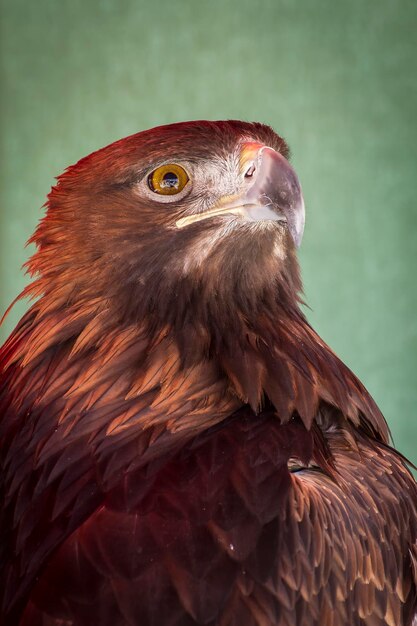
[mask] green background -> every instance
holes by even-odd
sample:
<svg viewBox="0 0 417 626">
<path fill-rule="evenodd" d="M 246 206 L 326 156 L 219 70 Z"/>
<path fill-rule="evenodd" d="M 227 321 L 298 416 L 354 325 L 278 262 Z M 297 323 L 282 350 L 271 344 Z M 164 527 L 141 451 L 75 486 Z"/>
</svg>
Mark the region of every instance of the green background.
<svg viewBox="0 0 417 626">
<path fill-rule="evenodd" d="M 2 311 L 23 287 L 26 280 L 20 267 L 31 251 L 23 247 L 41 215 L 41 206 L 56 174 L 87 153 L 121 137 L 155 125 L 187 119 L 241 118 L 269 123 L 288 140 L 304 190 L 307 209 L 306 233 L 300 255 L 310 320 L 325 339 L 366 384 L 387 417 L 398 448 L 417 463 L 417 277 L 417 217 L 416 200 L 417 132 L 416 48 L 417 2 L 386 0 L 240 0 L 235 2 L 187 0 L 141 2 L 137 0 L 3 0 L 1 4 L 1 147 L 0 294 Z M 17 305 L 2 328 L 4 338 L 25 308 Z"/>
</svg>

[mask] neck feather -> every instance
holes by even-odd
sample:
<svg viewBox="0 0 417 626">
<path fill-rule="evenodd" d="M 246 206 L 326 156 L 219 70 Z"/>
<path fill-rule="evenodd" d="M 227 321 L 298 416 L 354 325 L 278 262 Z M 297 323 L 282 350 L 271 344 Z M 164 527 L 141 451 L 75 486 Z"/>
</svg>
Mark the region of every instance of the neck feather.
<svg viewBox="0 0 417 626">
<path fill-rule="evenodd" d="M 62 370 L 60 396 L 66 398 L 65 411 L 67 416 L 73 406 L 84 411 L 101 408 L 107 404 L 117 406 L 115 414 L 109 413 L 107 428 L 109 432 L 139 425 L 160 425 L 175 430 L 193 428 L 193 424 L 216 423 L 244 404 L 249 404 L 255 413 L 271 405 L 282 423 L 298 415 L 309 429 L 319 414 L 322 403 L 332 405 L 356 427 L 364 428 L 384 442 L 389 438 L 386 423 L 374 402 L 361 383 L 310 327 L 300 309 L 291 284 L 283 284 L 280 290 L 268 290 L 255 306 L 227 308 L 223 300 L 199 300 L 200 306 L 174 307 L 183 314 L 170 318 L 169 310 L 122 323 L 103 299 L 90 300 L 63 307 L 61 302 L 66 290 L 52 290 L 40 298 L 24 318 L 3 348 L 1 358 L 6 369 L 12 362 L 32 374 L 42 387 L 45 403 L 50 401 L 49 395 L 57 392 L 57 382 L 49 392 L 45 379 L 51 360 L 58 359 Z"/>
</svg>

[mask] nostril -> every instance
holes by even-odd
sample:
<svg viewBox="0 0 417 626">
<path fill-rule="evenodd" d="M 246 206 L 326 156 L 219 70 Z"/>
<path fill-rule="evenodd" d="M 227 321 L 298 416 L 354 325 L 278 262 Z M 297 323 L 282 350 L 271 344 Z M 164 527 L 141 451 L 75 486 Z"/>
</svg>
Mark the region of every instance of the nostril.
<svg viewBox="0 0 417 626">
<path fill-rule="evenodd" d="M 245 178 L 249 178 L 252 177 L 256 169 L 255 164 L 252 163 L 250 167 L 248 169 L 245 174 Z"/>
</svg>

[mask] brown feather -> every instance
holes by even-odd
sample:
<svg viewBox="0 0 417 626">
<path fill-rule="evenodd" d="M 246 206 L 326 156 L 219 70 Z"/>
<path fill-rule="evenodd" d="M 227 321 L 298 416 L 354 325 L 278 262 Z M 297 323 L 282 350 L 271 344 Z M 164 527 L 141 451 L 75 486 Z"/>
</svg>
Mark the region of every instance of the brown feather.
<svg viewBox="0 0 417 626">
<path fill-rule="evenodd" d="M 170 211 L 140 199 L 138 182 L 154 164 L 191 158 L 203 168 L 237 154 L 242 140 L 253 139 L 287 155 L 286 143 L 266 126 L 236 122 L 198 122 L 165 127 L 125 138 L 69 167 L 48 196 L 48 211 L 32 239 L 38 250 L 27 266 L 35 280 L 25 294 L 38 298 L 0 351 L 0 460 L 2 476 L 0 612 L 6 626 L 277 626 L 411 626 L 416 604 L 417 489 L 402 457 L 388 445 L 388 428 L 377 406 L 359 381 L 309 326 L 299 307 L 301 287 L 295 253 L 289 237 L 282 239 L 279 259 L 270 253 L 274 235 L 266 229 L 253 246 L 255 233 L 246 227 L 220 241 L 191 277 L 178 269 L 194 246 L 216 226 L 208 220 L 177 233 L 170 222 L 191 207 L 192 195 Z"/>
</svg>

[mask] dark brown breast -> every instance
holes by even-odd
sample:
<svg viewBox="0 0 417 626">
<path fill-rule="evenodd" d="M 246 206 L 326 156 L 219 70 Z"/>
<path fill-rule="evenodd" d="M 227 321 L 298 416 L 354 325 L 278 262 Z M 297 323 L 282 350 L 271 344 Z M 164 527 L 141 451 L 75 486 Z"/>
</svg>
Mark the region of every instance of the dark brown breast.
<svg viewBox="0 0 417 626">
<path fill-rule="evenodd" d="M 348 626 L 409 626 L 416 587 L 412 584 L 409 547 L 416 536 L 416 486 L 395 453 L 360 436 L 353 444 L 343 431 L 329 433 L 328 441 L 335 459 L 334 471 L 326 472 L 325 446 L 317 430 L 308 431 L 298 419 L 281 426 L 271 412 L 256 416 L 246 407 L 229 419 L 196 438 L 175 455 L 168 455 L 139 470 L 125 473 L 119 483 L 107 493 L 95 513 L 68 538 L 51 559 L 34 590 L 20 626 L 198 626 Z"/>
</svg>

